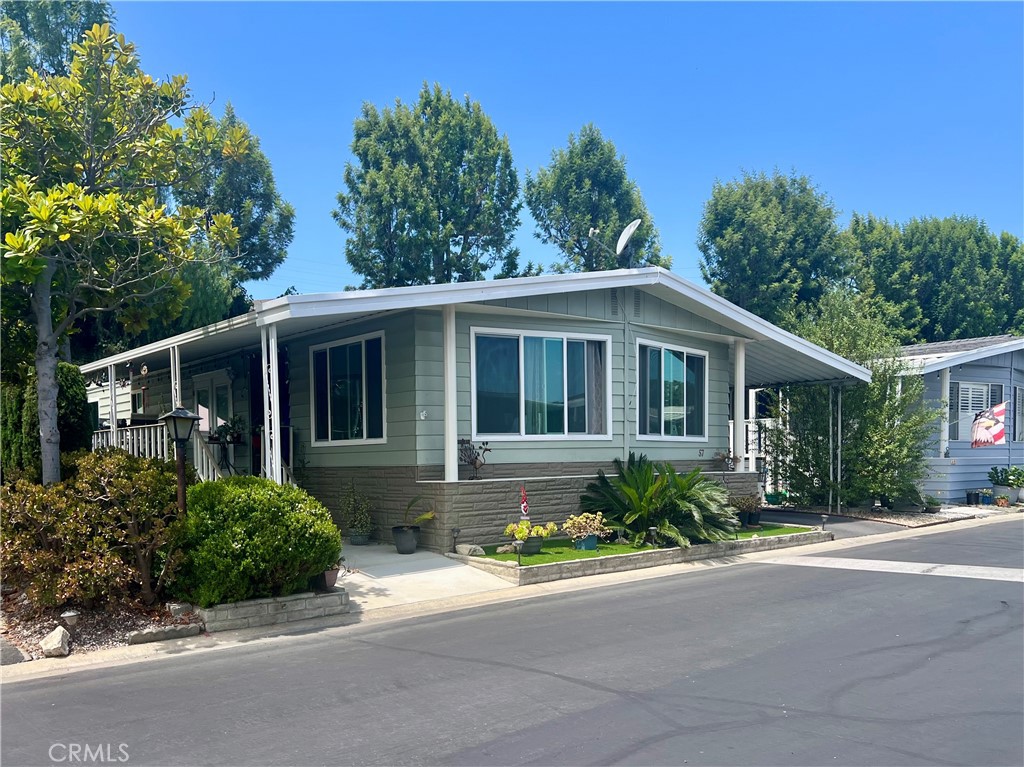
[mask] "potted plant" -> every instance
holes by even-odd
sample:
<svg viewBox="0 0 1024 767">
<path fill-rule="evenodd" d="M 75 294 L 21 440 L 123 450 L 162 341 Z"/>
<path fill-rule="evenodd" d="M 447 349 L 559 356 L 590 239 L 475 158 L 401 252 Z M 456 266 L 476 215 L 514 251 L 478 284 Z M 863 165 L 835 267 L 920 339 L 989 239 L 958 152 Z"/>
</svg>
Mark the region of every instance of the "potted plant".
<svg viewBox="0 0 1024 767">
<path fill-rule="evenodd" d="M 562 529 L 573 541 L 576 549 L 585 550 L 596 550 L 599 538 L 604 536 L 611 532 L 610 528 L 605 525 L 603 513 L 584 513 L 568 517 L 562 525 Z"/>
<path fill-rule="evenodd" d="M 995 505 L 998 507 L 1010 507 L 1010 501 L 1009 496 L 1004 494 L 996 496 L 995 501 Z"/>
<path fill-rule="evenodd" d="M 941 501 L 933 496 L 927 495 L 925 498 L 925 513 L 937 513 L 941 508 Z"/>
<path fill-rule="evenodd" d="M 736 496 L 732 499 L 731 504 L 736 510 L 742 527 L 758 524 L 760 515 L 760 497 L 753 495 Z"/>
<path fill-rule="evenodd" d="M 423 500 L 421 495 L 416 495 L 406 506 L 402 525 L 392 526 L 392 534 L 394 543 L 399 554 L 414 554 L 418 546 L 420 525 L 436 518 L 436 513 L 431 507 L 417 514 L 414 513 Z"/>
<path fill-rule="evenodd" d="M 210 436 L 209 441 L 214 443 L 239 445 L 244 443 L 245 422 L 240 415 L 236 415 L 226 421 L 218 425 L 214 431 Z"/>
<path fill-rule="evenodd" d="M 1011 491 L 1007 493 L 1012 503 L 1014 499 L 1013 489 L 1017 489 L 1017 501 L 1024 501 L 1024 467 L 1018 466 L 1008 468 L 1008 482 Z"/>
<path fill-rule="evenodd" d="M 327 569 L 323 572 L 311 578 L 309 584 L 312 590 L 317 591 L 329 591 L 335 588 L 340 571 L 343 558 L 339 555 L 338 561 L 335 562 L 333 566 Z"/>
<path fill-rule="evenodd" d="M 508 524 L 504 531 L 505 535 L 522 542 L 521 555 L 527 555 L 539 553 L 542 547 L 543 540 L 559 530 L 553 521 L 543 526 L 539 525 L 531 525 L 530 520 L 527 518 Z"/>
<path fill-rule="evenodd" d="M 718 465 L 718 469 L 722 471 L 733 471 L 735 467 L 735 459 L 729 451 L 719 451 L 714 454 L 714 460 Z"/>
<path fill-rule="evenodd" d="M 349 540 L 352 545 L 367 545 L 371 536 L 375 529 L 375 525 L 371 512 L 371 505 L 369 499 L 357 492 L 353 482 L 351 482 L 349 490 L 343 497 L 341 503 L 341 518 L 348 532 Z"/>
<path fill-rule="evenodd" d="M 993 494 L 992 489 L 988 488 L 983 488 L 978 490 L 980 498 L 979 499 L 982 505 L 991 505 L 993 501 Z"/>
<path fill-rule="evenodd" d="M 988 473 L 988 478 L 993 486 L 993 491 L 996 496 L 1005 495 L 1008 497 L 1011 495 L 1010 477 L 1011 467 L 1006 467 L 992 466 Z"/>
</svg>

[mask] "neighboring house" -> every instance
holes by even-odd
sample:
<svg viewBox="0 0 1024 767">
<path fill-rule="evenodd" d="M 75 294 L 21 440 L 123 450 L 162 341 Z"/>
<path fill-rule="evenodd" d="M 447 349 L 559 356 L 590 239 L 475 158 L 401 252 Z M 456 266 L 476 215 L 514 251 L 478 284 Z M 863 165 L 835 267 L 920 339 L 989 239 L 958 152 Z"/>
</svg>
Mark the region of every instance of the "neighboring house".
<svg viewBox="0 0 1024 767">
<path fill-rule="evenodd" d="M 927 458 L 928 475 L 923 484 L 923 492 L 946 502 L 965 502 L 965 491 L 992 486 L 986 475 L 992 466 L 1024 465 L 1024 337 L 1003 335 L 924 344 L 903 347 L 900 351 L 908 366 L 908 374 L 924 376 L 926 401 L 943 412 L 935 427 L 933 454 Z M 1007 400 L 1006 445 L 971 448 L 971 426 L 977 412 Z"/>
<path fill-rule="evenodd" d="M 82 366 L 100 419 L 109 418 L 112 399 L 120 416 L 95 435 L 94 445 L 119 444 L 141 453 L 166 454 L 166 439 L 157 418 L 179 402 L 203 418 L 189 454 L 205 477 L 232 472 L 264 475 L 302 485 L 335 512 L 349 481 L 372 498 L 381 539 L 386 539 L 416 495 L 439 516 L 423 530 L 428 548 L 449 549 L 457 528 L 460 542 L 495 541 L 508 520 L 518 517 L 520 485 L 527 487 L 533 519 L 559 522 L 578 509 L 579 493 L 598 471 L 634 451 L 679 467 L 715 468 L 714 454 L 728 450 L 731 408 L 743 412 L 748 389 L 804 382 L 869 381 L 868 370 L 791 334 L 666 270 L 655 268 L 294 296 L 258 302 L 250 313 Z M 480 480 L 468 480 L 472 469 L 458 464 L 459 438 L 490 444 Z M 239 414 L 248 426 L 243 444 L 209 446 L 206 439 L 217 425 Z M 734 473 L 720 475 L 734 493 L 757 492 L 757 475 L 740 455 Z M 742 417 L 737 444 L 744 444 Z"/>
</svg>

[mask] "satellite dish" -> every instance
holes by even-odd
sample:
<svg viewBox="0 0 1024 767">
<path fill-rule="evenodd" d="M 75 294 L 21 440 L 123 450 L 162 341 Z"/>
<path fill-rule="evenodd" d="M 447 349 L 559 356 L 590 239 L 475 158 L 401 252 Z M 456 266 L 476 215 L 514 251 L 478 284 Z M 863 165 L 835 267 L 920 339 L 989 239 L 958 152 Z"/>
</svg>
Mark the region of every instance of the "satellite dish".
<svg viewBox="0 0 1024 767">
<path fill-rule="evenodd" d="M 623 230 L 619 237 L 616 248 L 616 256 L 621 255 L 629 240 L 641 223 L 642 219 L 638 218 L 627 225 Z"/>
</svg>

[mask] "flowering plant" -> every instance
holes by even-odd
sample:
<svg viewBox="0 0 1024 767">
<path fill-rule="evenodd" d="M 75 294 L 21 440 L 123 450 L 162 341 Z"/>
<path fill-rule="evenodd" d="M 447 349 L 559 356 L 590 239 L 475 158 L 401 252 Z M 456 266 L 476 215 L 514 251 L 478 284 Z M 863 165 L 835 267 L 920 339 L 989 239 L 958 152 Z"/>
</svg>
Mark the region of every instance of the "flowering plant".
<svg viewBox="0 0 1024 767">
<path fill-rule="evenodd" d="M 524 541 L 528 537 L 532 536 L 545 538 L 558 531 L 556 523 L 550 522 L 543 526 L 539 525 L 531 526 L 529 519 L 522 519 L 517 522 L 510 523 L 504 530 L 504 534 L 516 540 Z"/>
<path fill-rule="evenodd" d="M 570 536 L 574 541 L 583 539 L 591 535 L 605 536 L 612 531 L 604 523 L 603 512 L 585 513 L 568 517 L 563 524 L 562 530 Z"/>
<path fill-rule="evenodd" d="M 529 517 L 529 506 L 525 486 L 521 486 L 521 504 L 520 502 L 521 513 L 523 517 Z"/>
</svg>

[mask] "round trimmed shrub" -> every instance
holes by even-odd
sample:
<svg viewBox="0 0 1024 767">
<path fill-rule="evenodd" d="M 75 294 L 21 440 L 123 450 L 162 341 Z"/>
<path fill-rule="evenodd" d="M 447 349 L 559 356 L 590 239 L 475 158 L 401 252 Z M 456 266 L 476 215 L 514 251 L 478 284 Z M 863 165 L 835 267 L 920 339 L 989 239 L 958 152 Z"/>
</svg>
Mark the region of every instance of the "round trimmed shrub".
<svg viewBox="0 0 1024 767">
<path fill-rule="evenodd" d="M 337 563 L 341 549 L 341 536 L 325 507 L 301 488 L 277 485 L 269 479 L 241 476 L 195 485 L 189 489 L 187 513 L 177 542 L 183 554 L 170 591 L 178 597 L 203 607 L 255 598 L 287 595 L 308 588 L 308 580 Z"/>
</svg>

